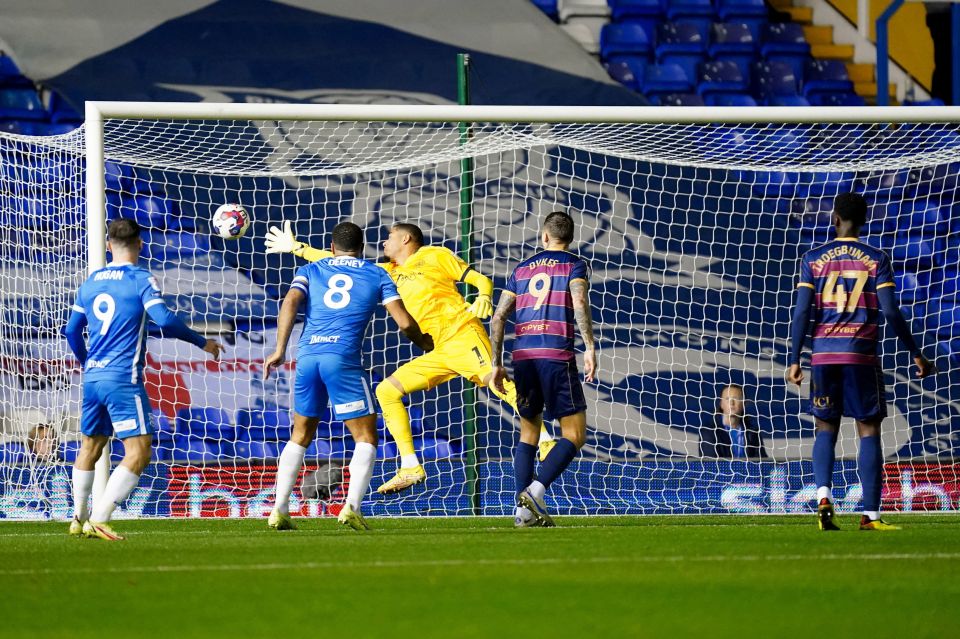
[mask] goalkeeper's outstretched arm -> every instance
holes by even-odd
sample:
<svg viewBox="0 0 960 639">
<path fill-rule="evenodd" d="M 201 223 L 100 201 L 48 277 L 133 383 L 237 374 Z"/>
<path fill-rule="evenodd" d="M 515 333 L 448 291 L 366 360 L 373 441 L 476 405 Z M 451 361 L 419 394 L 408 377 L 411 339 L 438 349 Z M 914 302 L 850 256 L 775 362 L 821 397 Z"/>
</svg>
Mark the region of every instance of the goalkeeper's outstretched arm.
<svg viewBox="0 0 960 639">
<path fill-rule="evenodd" d="M 308 261 L 313 262 L 329 257 L 333 257 L 333 252 L 315 248 L 296 240 L 292 230 L 290 221 L 284 221 L 282 230 L 279 226 L 271 226 L 265 238 L 266 254 L 279 253 L 291 253 Z"/>
<path fill-rule="evenodd" d="M 492 300 L 492 295 L 494 287 L 492 280 L 472 268 L 463 277 L 464 282 L 478 289 L 478 296 L 468 309 L 471 314 L 480 319 L 486 319 L 493 313 Z"/>
</svg>

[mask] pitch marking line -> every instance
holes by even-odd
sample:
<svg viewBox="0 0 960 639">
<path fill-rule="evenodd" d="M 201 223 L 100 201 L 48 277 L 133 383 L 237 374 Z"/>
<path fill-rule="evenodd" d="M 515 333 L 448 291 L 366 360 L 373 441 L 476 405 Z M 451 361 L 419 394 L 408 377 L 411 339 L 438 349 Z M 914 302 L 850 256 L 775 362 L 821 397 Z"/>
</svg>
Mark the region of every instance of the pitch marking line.
<svg viewBox="0 0 960 639">
<path fill-rule="evenodd" d="M 334 569 L 452 567 L 469 566 L 524 566 L 631 563 L 677 563 L 692 562 L 709 563 L 805 561 L 860 561 L 923 560 L 960 560 L 960 553 L 887 553 L 883 554 L 832 554 L 810 555 L 797 554 L 729 556 L 718 555 L 708 556 L 690 556 L 678 555 L 635 557 L 601 557 L 577 559 L 568 558 L 448 560 L 404 561 L 267 563 L 255 564 L 185 565 L 171 565 L 53 569 L 36 568 L 0 570 L 0 576 L 19 576 L 77 574 L 130 573 L 169 573 L 299 570 L 327 570 Z"/>
</svg>

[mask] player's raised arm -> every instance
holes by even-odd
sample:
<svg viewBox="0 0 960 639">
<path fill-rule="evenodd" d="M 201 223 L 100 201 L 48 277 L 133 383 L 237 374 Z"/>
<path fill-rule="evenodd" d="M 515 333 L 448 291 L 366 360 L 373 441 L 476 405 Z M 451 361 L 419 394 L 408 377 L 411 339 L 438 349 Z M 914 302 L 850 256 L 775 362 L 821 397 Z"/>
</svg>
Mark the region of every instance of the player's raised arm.
<svg viewBox="0 0 960 639">
<path fill-rule="evenodd" d="M 470 313 L 479 319 L 485 319 L 491 316 L 493 312 L 492 301 L 492 295 L 494 288 L 493 281 L 476 270 L 469 268 L 463 275 L 462 281 L 478 289 L 478 295 L 474 301 L 468 309 Z"/>
<path fill-rule="evenodd" d="M 289 290 L 283 301 L 278 318 L 277 342 L 275 352 L 264 361 L 263 379 L 267 379 L 273 370 L 279 367 L 285 360 L 287 347 L 300 305 L 307 296 L 303 288 L 298 287 L 296 278 L 294 284 Z"/>
<path fill-rule="evenodd" d="M 584 376 L 586 382 L 593 382 L 598 368 L 592 324 L 591 310 L 588 298 L 588 282 L 583 279 L 575 279 L 570 281 L 569 287 L 574 310 L 574 314 L 580 333 L 585 345 L 584 362 Z"/>
<path fill-rule="evenodd" d="M 505 368 L 503 364 L 503 347 L 505 336 L 505 327 L 507 318 L 512 314 L 516 306 L 516 295 L 510 291 L 504 290 L 501 295 L 497 309 L 491 321 L 491 332 L 492 368 L 491 385 L 501 393 L 505 393 L 504 382 L 507 377 Z"/>
<path fill-rule="evenodd" d="M 415 319 L 409 314 L 401 299 L 398 297 L 384 304 L 386 309 L 398 327 L 410 341 L 426 352 L 431 352 L 434 348 L 434 343 L 431 335 L 422 333 L 419 325 Z"/>
<path fill-rule="evenodd" d="M 295 239 L 290 221 L 283 221 L 283 227 L 271 226 L 265 238 L 266 254 L 279 253 L 291 253 L 308 261 L 314 262 L 334 255 L 331 251 L 317 249 Z"/>
</svg>

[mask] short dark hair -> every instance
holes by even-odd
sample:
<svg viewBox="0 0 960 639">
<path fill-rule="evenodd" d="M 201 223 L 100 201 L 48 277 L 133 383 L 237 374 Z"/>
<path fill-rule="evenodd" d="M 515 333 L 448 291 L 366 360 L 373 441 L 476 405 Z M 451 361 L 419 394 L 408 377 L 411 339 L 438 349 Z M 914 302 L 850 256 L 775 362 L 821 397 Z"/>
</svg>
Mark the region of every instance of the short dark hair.
<svg viewBox="0 0 960 639">
<path fill-rule="evenodd" d="M 393 224 L 392 229 L 409 234 L 415 243 L 421 246 L 424 244 L 424 237 L 422 231 L 417 225 L 410 223 L 401 223 L 403 222 Z"/>
<path fill-rule="evenodd" d="M 846 192 L 836 196 L 834 203 L 834 213 L 842 220 L 853 224 L 858 227 L 865 226 L 867 219 L 867 204 L 863 195 L 852 192 Z"/>
<path fill-rule="evenodd" d="M 543 228 L 552 239 L 568 244 L 572 243 L 574 236 L 574 223 L 572 217 L 566 213 L 561 211 L 556 211 L 548 215 L 543 222 Z"/>
<path fill-rule="evenodd" d="M 336 246 L 339 251 L 350 252 L 358 252 L 362 251 L 364 243 L 363 231 L 359 226 L 351 222 L 341 222 L 335 226 L 332 232 L 332 241 Z"/>
<path fill-rule="evenodd" d="M 135 220 L 127 218 L 120 218 L 111 222 L 108 228 L 108 235 L 110 242 L 117 246 L 130 249 L 135 248 L 140 237 L 141 227 Z"/>
</svg>

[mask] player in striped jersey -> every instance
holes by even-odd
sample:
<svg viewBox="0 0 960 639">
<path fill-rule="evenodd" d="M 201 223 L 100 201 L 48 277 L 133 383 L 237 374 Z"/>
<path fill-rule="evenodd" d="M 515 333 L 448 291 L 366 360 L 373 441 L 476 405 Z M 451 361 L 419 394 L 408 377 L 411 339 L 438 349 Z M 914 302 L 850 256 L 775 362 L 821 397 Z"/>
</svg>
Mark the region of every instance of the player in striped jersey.
<svg viewBox="0 0 960 639">
<path fill-rule="evenodd" d="M 574 346 L 574 320 L 585 343 L 584 364 L 585 381 L 592 382 L 597 370 L 597 365 L 588 295 L 589 269 L 585 261 L 567 250 L 574 237 L 574 223 L 570 216 L 562 212 L 553 212 L 544 220 L 541 239 L 545 249 L 520 263 L 509 279 L 491 325 L 491 339 L 493 351 L 493 387 L 500 389 L 507 377 L 502 358 L 505 321 L 516 310 L 513 363 L 521 430 L 514 460 L 518 497 L 515 526 L 553 526 L 553 521 L 545 506 L 544 495 L 547 488 L 566 469 L 586 440 L 586 404 L 577 368 Z M 542 463 L 534 481 L 534 455 L 544 415 L 559 421 L 563 435 Z"/>
<path fill-rule="evenodd" d="M 917 377 L 922 379 L 935 370 L 917 346 L 895 300 L 893 273 L 889 258 L 884 252 L 860 241 L 859 232 L 866 222 L 867 204 L 862 194 L 844 193 L 836 196 L 834 208 L 836 239 L 806 253 L 801 260 L 797 299 L 791 326 L 791 348 L 787 380 L 799 386 L 804 378 L 800 365 L 800 356 L 811 316 L 813 320 L 813 352 L 811 360 L 811 412 L 816 420 L 816 434 L 813 453 L 814 472 L 818 488 L 818 525 L 821 530 L 837 530 L 831 493 L 836 441 L 842 415 L 856 419 L 860 440 L 858 471 L 863 487 L 864 512 L 860 522 L 860 530 L 893 530 L 897 528 L 884 522 L 879 516 L 883 465 L 880 437 L 881 422 L 886 415 L 885 388 L 878 355 L 881 313 L 913 357 L 918 368 Z"/>
<path fill-rule="evenodd" d="M 218 359 L 222 348 L 216 341 L 205 338 L 185 325 L 164 304 L 158 284 L 149 271 L 136 265 L 142 245 L 139 225 L 132 219 L 117 219 L 110 224 L 108 233 L 113 262 L 91 274 L 80 287 L 64 334 L 77 359 L 84 367 L 81 427 L 82 441 L 73 468 L 74 518 L 69 528 L 70 535 L 96 537 L 111 541 L 123 540 L 108 523 L 116 505 L 124 500 L 137 485 L 140 474 L 149 462 L 154 429 L 151 406 L 143 382 L 143 371 L 145 360 L 146 324 L 148 317 L 161 327 L 165 335 L 192 343 Z M 87 504 L 94 479 L 94 467 L 111 435 L 123 440 L 125 454 L 121 463 L 110 476 L 104 494 L 89 513 Z M 85 326 L 89 337 L 89 349 L 82 336 Z"/>
</svg>

